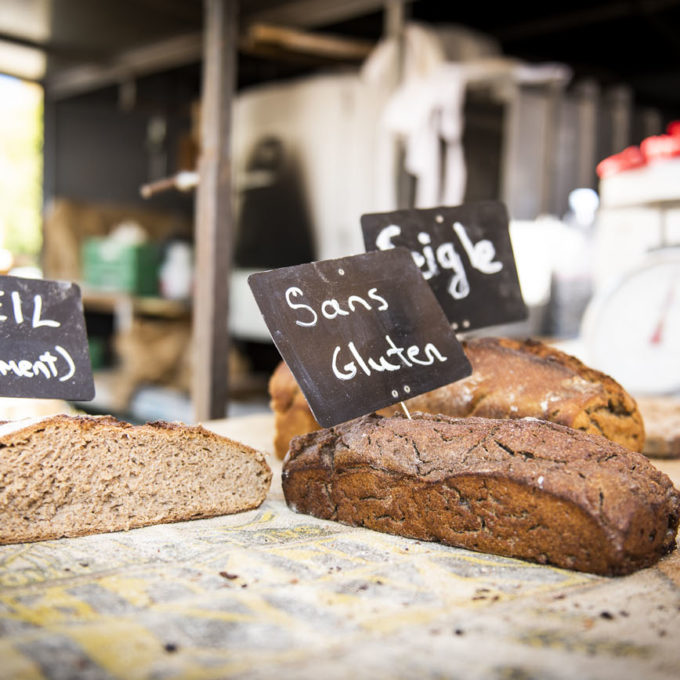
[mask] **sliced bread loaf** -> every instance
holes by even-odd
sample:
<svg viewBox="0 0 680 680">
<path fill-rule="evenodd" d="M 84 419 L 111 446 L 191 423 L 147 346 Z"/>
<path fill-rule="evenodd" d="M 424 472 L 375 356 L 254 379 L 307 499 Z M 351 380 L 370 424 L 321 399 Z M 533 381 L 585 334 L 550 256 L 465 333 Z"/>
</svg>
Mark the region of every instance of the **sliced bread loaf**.
<svg viewBox="0 0 680 680">
<path fill-rule="evenodd" d="M 258 507 L 265 498 L 271 482 L 271 472 L 262 453 L 201 428 L 162 422 L 133 426 L 108 416 L 99 417 L 58 415 L 42 419 L 9 423 L 0 426 L 0 544 L 43 540 L 62 537 L 122 530 L 158 523 L 171 522 L 238 512 Z"/>
</svg>

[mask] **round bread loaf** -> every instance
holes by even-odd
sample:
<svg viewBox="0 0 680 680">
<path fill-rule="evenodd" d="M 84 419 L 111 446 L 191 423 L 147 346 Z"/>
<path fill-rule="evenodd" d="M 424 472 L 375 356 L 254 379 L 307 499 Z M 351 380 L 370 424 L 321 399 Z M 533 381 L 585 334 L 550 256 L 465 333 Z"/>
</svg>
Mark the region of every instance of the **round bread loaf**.
<svg viewBox="0 0 680 680">
<path fill-rule="evenodd" d="M 23 542 L 122 530 L 153 524 L 185 520 L 239 512 L 260 506 L 271 484 L 271 471 L 263 455 L 251 448 L 197 426 L 160 422 L 134 426 L 109 416 L 76 416 L 58 415 L 41 419 L 6 423 L 0 427 L 0 503 L 3 512 L 0 527 L 0 544 Z"/>
</svg>

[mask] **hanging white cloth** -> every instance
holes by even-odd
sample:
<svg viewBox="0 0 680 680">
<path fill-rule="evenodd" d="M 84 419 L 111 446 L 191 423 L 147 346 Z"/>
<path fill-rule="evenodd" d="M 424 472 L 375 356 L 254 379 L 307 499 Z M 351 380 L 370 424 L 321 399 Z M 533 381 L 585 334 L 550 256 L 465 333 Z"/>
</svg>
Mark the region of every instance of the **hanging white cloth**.
<svg viewBox="0 0 680 680">
<path fill-rule="evenodd" d="M 498 94 L 501 99 L 507 98 L 508 86 L 521 82 L 543 83 L 556 80 L 563 81 L 570 77 L 569 70 L 560 65 L 549 64 L 533 67 L 503 56 L 494 56 L 491 47 L 463 33 L 463 41 L 451 42 L 465 47 L 461 54 L 472 58 L 465 61 L 447 61 L 447 51 L 436 31 L 418 24 L 409 24 L 405 29 L 401 83 L 388 100 L 383 117 L 383 123 L 388 131 L 403 140 L 405 151 L 404 168 L 416 178 L 415 206 L 421 208 L 463 203 L 466 184 L 466 170 L 462 139 L 464 127 L 464 110 L 466 91 L 473 83 L 500 87 Z M 362 76 L 367 82 L 396 82 L 399 70 L 397 41 L 389 38 L 378 46 L 363 67 Z M 385 154 L 386 161 L 394 163 L 394 156 Z M 387 171 L 387 177 L 394 177 L 394 167 Z"/>
<path fill-rule="evenodd" d="M 396 91 L 386 107 L 384 121 L 388 129 L 403 138 L 405 146 L 405 169 L 417 178 L 415 202 L 416 207 L 432 207 L 443 204 L 456 205 L 463 200 L 466 175 L 462 144 L 463 114 L 465 87 L 464 66 L 460 64 L 441 63 L 429 75 L 408 81 Z"/>
</svg>

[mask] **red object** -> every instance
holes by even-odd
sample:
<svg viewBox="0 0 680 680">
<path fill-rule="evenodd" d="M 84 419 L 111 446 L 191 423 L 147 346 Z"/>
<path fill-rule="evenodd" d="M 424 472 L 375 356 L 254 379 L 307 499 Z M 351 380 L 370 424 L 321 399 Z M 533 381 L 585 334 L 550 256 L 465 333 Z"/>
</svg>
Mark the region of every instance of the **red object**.
<svg viewBox="0 0 680 680">
<path fill-rule="evenodd" d="M 668 135 L 675 136 L 680 136 L 680 120 L 676 120 L 669 123 L 667 127 L 667 131 Z"/>
<path fill-rule="evenodd" d="M 672 158 L 680 156 L 680 131 L 676 134 L 672 134 L 652 136 L 647 138 L 641 142 L 640 147 L 643 155 L 647 161 L 653 161 Z"/>
<path fill-rule="evenodd" d="M 598 177 L 602 179 L 630 169 L 641 167 L 646 164 L 646 160 L 640 149 L 636 146 L 631 146 L 618 153 L 604 159 L 597 165 L 596 170 Z"/>
</svg>

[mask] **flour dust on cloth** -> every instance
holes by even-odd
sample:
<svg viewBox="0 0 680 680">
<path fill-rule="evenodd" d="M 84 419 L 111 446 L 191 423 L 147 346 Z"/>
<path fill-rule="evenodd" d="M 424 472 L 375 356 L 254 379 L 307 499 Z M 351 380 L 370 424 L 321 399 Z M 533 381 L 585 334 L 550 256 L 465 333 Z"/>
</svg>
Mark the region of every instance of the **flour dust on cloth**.
<svg viewBox="0 0 680 680">
<path fill-rule="evenodd" d="M 397 72 L 402 71 L 401 82 L 388 101 L 384 111 L 383 122 L 388 131 L 404 140 L 405 148 L 405 169 L 416 178 L 415 207 L 426 208 L 441 205 L 457 205 L 463 202 L 466 184 L 466 170 L 462 140 L 464 125 L 464 107 L 467 88 L 475 86 L 493 87 L 498 100 L 507 100 L 512 96 L 513 88 L 523 83 L 542 84 L 566 82 L 570 76 L 569 68 L 558 64 L 530 66 L 501 55 L 498 47 L 491 39 L 457 26 L 435 30 L 418 24 L 409 24 L 405 29 L 404 39 L 403 68 L 398 67 L 397 39 L 388 39 L 379 45 L 364 65 L 363 76 L 370 82 L 387 77 L 397 81 Z"/>
</svg>

